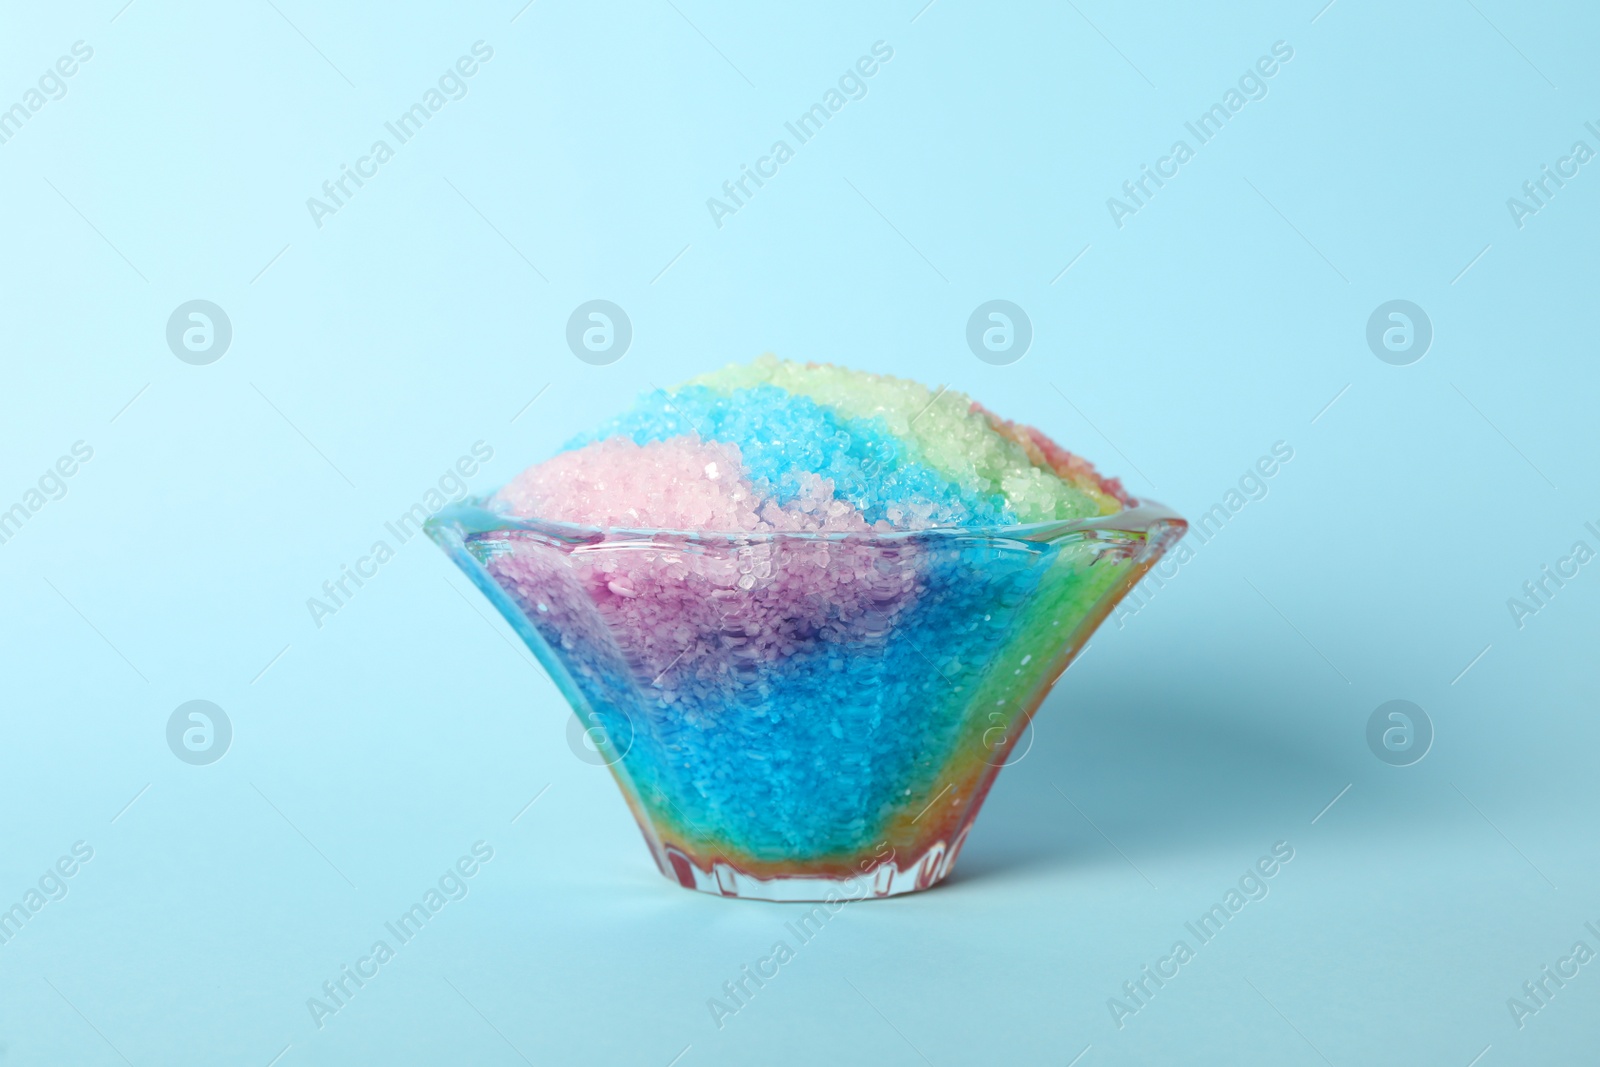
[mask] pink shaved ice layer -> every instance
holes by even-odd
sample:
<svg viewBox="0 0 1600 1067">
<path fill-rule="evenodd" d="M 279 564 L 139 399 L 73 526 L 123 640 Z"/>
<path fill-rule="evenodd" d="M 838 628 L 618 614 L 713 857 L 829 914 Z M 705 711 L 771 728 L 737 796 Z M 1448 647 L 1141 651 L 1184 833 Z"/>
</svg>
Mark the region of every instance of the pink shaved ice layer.
<svg viewBox="0 0 1600 1067">
<path fill-rule="evenodd" d="M 704 442 L 690 435 L 640 445 L 625 436 L 614 436 L 556 456 L 523 471 L 496 494 L 493 502 L 520 516 L 610 528 L 743 531 L 756 532 L 865 531 L 871 529 L 859 510 L 835 498 L 833 481 L 814 474 L 801 474 L 799 495 L 783 506 L 747 480 L 739 446 L 723 442 Z"/>
</svg>

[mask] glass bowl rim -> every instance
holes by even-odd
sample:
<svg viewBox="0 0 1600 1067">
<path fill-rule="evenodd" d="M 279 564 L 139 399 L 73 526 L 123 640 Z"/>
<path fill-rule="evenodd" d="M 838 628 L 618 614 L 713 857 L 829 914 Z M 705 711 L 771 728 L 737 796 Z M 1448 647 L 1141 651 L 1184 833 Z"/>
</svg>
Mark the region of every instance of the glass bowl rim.
<svg viewBox="0 0 1600 1067">
<path fill-rule="evenodd" d="M 443 537 L 462 540 L 473 535 L 514 531 L 530 534 L 554 544 L 573 547 L 586 545 L 675 542 L 741 545 L 799 541 L 889 545 L 948 538 L 1051 543 L 1079 535 L 1103 536 L 1120 534 L 1143 537 L 1163 526 L 1185 532 L 1189 522 L 1168 507 L 1150 500 L 1133 500 L 1130 505 L 1110 514 L 1074 520 L 1049 520 L 1025 524 L 928 527 L 920 530 L 862 531 L 763 531 L 687 530 L 645 527 L 608 527 L 514 515 L 487 507 L 488 496 L 471 496 L 447 504 L 423 522 L 423 528 L 436 542 Z"/>
</svg>

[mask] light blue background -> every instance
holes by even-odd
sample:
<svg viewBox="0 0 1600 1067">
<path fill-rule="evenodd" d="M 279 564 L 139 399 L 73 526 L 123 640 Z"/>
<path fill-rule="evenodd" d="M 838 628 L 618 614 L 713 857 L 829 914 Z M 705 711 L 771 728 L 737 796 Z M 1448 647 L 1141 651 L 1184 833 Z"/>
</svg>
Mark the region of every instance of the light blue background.
<svg viewBox="0 0 1600 1067">
<path fill-rule="evenodd" d="M 95 455 L 0 551 L 4 740 L 0 747 L 0 902 L 10 904 L 79 839 L 95 855 L 0 953 L 0 1064 L 674 1063 L 1419 1064 L 1590 1063 L 1600 1036 L 1600 964 L 1589 965 L 1519 1031 L 1505 1003 L 1600 921 L 1595 780 L 1599 563 L 1591 563 L 1519 630 L 1505 603 L 1600 521 L 1593 303 L 1600 164 L 1590 164 L 1519 231 L 1505 202 L 1600 120 L 1592 9 L 1491 0 L 1183 5 L 806 4 L 507 2 L 405 5 L 10 3 L 0 15 L 0 106 L 16 100 L 78 39 L 95 55 L 0 151 L 1 508 L 81 438 Z M 472 487 L 487 490 L 645 390 L 765 351 L 949 383 L 1123 474 L 1132 489 L 1197 517 L 1279 440 L 1295 457 L 1140 613 L 1106 626 L 1042 708 L 1030 754 L 1000 778 L 952 880 L 938 891 L 846 909 L 720 1031 L 705 1003 L 780 938 L 797 908 L 688 894 L 656 873 L 607 772 L 573 757 L 559 695 L 440 551 L 416 538 L 320 630 L 305 605 L 479 439 L 496 452 Z M 478 839 L 496 850 L 471 885 L 320 1031 L 305 1004 Z M 1278 840 L 1296 850 L 1272 885 L 1119 1031 L 1106 1004 Z M 1104 203 L 1280 39 L 1295 57 L 1144 209 L 1117 229 Z M 717 229 L 704 203 L 880 39 L 895 57 L 748 205 Z M 304 204 L 480 38 L 495 57 L 320 230 Z M 586 366 L 562 342 L 568 313 L 599 296 L 628 310 L 636 338 L 618 364 Z M 964 346 L 967 314 L 993 297 L 1023 305 L 1037 334 L 1020 363 L 987 366 Z M 1367 716 L 1395 697 L 1422 705 L 1438 736 L 1420 764 L 1391 768 L 1366 748 Z M 236 732 L 225 759 L 197 768 L 174 759 L 163 730 L 175 706 L 199 697 L 224 707 Z M 1426 308 L 1437 335 L 1420 363 L 1391 367 L 1366 348 L 1368 314 L 1395 297 Z M 196 297 L 224 307 L 235 337 L 220 362 L 188 366 L 165 346 L 167 316 Z"/>
</svg>

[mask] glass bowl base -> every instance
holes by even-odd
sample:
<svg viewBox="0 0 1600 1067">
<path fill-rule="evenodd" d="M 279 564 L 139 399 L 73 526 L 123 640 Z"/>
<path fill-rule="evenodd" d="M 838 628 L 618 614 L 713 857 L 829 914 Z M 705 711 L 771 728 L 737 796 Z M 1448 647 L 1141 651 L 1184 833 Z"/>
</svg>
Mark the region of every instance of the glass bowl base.
<svg viewBox="0 0 1600 1067">
<path fill-rule="evenodd" d="M 964 829 L 953 846 L 942 840 L 931 845 L 919 857 L 901 866 L 893 858 L 867 866 L 861 873 L 852 875 L 812 873 L 781 874 L 768 877 L 754 875 L 718 857 L 706 869 L 673 845 L 664 846 L 665 863 L 657 856 L 662 873 L 682 887 L 721 896 L 780 902 L 819 902 L 827 904 L 895 896 L 926 889 L 943 880 L 951 871 L 966 834 Z"/>
</svg>

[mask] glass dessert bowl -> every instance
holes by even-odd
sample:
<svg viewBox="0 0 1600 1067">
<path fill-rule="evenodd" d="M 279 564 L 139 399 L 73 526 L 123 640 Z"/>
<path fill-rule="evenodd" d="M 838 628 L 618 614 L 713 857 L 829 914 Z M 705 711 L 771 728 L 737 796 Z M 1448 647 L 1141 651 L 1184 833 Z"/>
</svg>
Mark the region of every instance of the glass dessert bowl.
<svg viewBox="0 0 1600 1067">
<path fill-rule="evenodd" d="M 889 896 L 930 887 L 948 874 L 993 781 L 1046 693 L 1115 605 L 1187 528 L 1183 519 L 1157 504 L 1142 503 L 1096 519 L 882 533 L 704 532 L 612 529 L 512 517 L 471 499 L 448 507 L 426 523 L 427 531 L 494 604 L 549 672 L 613 773 L 663 874 L 684 886 L 727 896 L 792 901 Z"/>
</svg>

